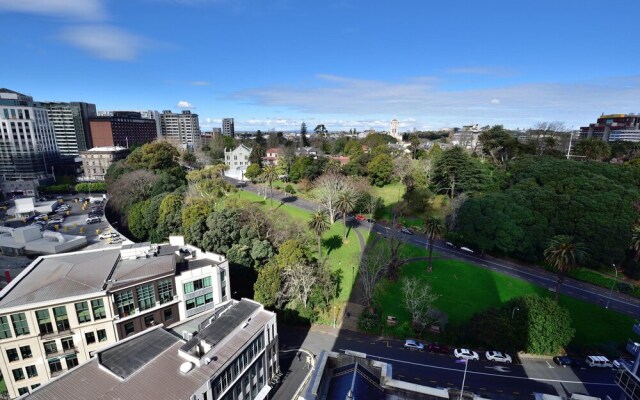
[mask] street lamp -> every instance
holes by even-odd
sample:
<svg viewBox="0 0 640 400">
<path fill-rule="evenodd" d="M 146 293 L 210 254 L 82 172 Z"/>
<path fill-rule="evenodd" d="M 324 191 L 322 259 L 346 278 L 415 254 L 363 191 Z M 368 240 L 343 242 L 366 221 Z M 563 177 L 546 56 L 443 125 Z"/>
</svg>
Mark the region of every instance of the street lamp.
<svg viewBox="0 0 640 400">
<path fill-rule="evenodd" d="M 612 293 L 618 276 L 618 271 L 615 265 L 616 264 L 612 264 L 613 269 L 614 267 L 615 274 L 615 278 L 613 282 L 612 283 L 609 295 L 606 306 L 605 308 L 608 309 L 612 297 Z"/>
<path fill-rule="evenodd" d="M 464 392 L 464 386 L 466 378 L 467 369 L 469 361 L 469 360 L 464 359 L 462 360 L 458 360 L 455 362 L 464 362 L 465 366 L 462 384 L 460 394 L 459 400 L 462 400 Z"/>
<path fill-rule="evenodd" d="M 521 310 L 517 307 L 514 307 L 512 311 L 512 314 L 511 319 L 513 320 L 515 312 Z"/>
</svg>

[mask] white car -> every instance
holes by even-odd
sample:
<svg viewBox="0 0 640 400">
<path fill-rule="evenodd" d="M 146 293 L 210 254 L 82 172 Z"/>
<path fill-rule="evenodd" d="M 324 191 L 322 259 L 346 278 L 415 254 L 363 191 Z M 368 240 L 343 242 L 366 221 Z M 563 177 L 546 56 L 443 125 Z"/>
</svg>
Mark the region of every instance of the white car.
<svg viewBox="0 0 640 400">
<path fill-rule="evenodd" d="M 508 364 L 512 363 L 512 358 L 508 354 L 499 352 L 497 351 L 487 351 L 485 355 L 486 355 L 487 360 L 492 361 L 508 363 Z"/>
<path fill-rule="evenodd" d="M 446 241 L 445 244 L 446 246 L 455 248 L 455 246 L 452 242 Z"/>
<path fill-rule="evenodd" d="M 479 356 L 477 352 L 467 349 L 454 349 L 454 356 L 459 359 L 474 360 L 479 360 Z"/>
<path fill-rule="evenodd" d="M 114 232 L 104 232 L 106 233 L 102 233 L 99 237 L 99 239 L 104 239 L 115 238 L 119 236 L 119 234 Z"/>
<path fill-rule="evenodd" d="M 469 253 L 473 254 L 474 252 L 473 250 L 467 247 L 463 247 L 465 246 L 461 247 L 460 246 L 460 250 L 462 250 Z"/>
<path fill-rule="evenodd" d="M 50 225 L 54 225 L 61 224 L 65 221 L 61 218 L 55 218 L 48 220 L 47 224 Z"/>
</svg>

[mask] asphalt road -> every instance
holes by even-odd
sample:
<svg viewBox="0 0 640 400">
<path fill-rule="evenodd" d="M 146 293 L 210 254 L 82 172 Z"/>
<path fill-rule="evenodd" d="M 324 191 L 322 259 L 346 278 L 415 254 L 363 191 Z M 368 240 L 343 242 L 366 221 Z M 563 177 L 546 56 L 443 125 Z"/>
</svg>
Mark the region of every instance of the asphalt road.
<svg viewBox="0 0 640 400">
<path fill-rule="evenodd" d="M 436 241 L 433 248 L 445 256 L 461 260 L 486 269 L 492 270 L 530 282 L 554 291 L 556 284 L 556 275 L 543 269 L 532 266 L 496 258 L 486 255 L 481 257 L 477 254 L 472 254 L 454 247 L 447 246 L 444 241 Z M 631 296 L 615 292 L 611 294 L 610 290 L 566 277 L 564 284 L 561 287 L 560 292 L 569 296 L 606 307 L 621 313 L 640 319 L 640 300 Z M 274 190 L 274 198 L 296 207 L 309 211 L 316 211 L 320 206 L 309 201 Z M 390 227 L 378 223 L 358 222 L 352 219 L 351 223 L 359 224 L 363 227 L 381 235 L 388 235 L 392 233 Z M 426 246 L 428 241 L 425 235 L 416 234 L 410 235 L 399 233 L 394 233 L 404 242 L 420 246 Z M 264 195 L 265 187 L 241 183 L 241 189 Z M 241 182 L 230 178 L 225 178 L 238 186 Z"/>
<path fill-rule="evenodd" d="M 454 356 L 407 350 L 403 348 L 403 341 L 395 340 L 342 330 L 335 330 L 325 327 L 314 327 L 310 330 L 306 329 L 280 326 L 279 333 L 281 346 L 302 347 L 317 354 L 324 349 L 340 352 L 347 350 L 357 351 L 367 354 L 367 358 L 383 361 L 392 365 L 392 375 L 396 379 L 427 386 L 448 388 L 459 390 L 464 377 L 466 390 L 485 397 L 496 399 L 531 399 L 532 393 L 543 393 L 570 397 L 572 393 L 586 394 L 604 399 L 607 395 L 613 398 L 618 398 L 620 392 L 613 382 L 614 371 L 610 369 L 584 368 L 575 369 L 556 366 L 550 359 L 515 359 L 513 365 L 484 361 L 484 354 L 480 353 L 481 360 L 468 362 L 465 376 L 465 364 L 457 362 Z"/>
</svg>

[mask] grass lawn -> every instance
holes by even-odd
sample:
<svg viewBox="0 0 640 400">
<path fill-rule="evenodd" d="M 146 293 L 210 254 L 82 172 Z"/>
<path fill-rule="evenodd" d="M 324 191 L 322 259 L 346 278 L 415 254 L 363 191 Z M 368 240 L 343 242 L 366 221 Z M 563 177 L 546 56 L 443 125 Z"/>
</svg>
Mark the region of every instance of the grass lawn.
<svg viewBox="0 0 640 400">
<path fill-rule="evenodd" d="M 433 273 L 426 273 L 426 261 L 413 262 L 404 266 L 398 283 L 385 280 L 380 283 L 377 301 L 382 310 L 384 321 L 389 314 L 398 317 L 398 325 L 386 328 L 385 333 L 402 337 L 409 334 L 410 318 L 402 303 L 403 296 L 401 284 L 402 277 L 416 277 L 431 284 L 433 290 L 442 296 L 436 302 L 437 307 L 448 314 L 449 323 L 462 323 L 475 313 L 490 307 L 496 307 L 513 298 L 528 294 L 551 296 L 548 291 L 530 283 L 495 272 L 479 268 L 460 261 L 438 258 L 434 251 Z M 570 345 L 576 348 L 590 348 L 613 343 L 622 344 L 629 337 L 633 319 L 602 307 L 566 296 L 561 295 L 560 304 L 569 310 L 577 334 Z M 426 250 L 416 247 L 406 247 L 402 250 L 406 256 L 413 257 L 426 254 Z"/>
<path fill-rule="evenodd" d="M 331 266 L 333 270 L 340 270 L 342 278 L 340 288 L 340 293 L 337 300 L 340 303 L 346 303 L 350 296 L 354 279 L 353 275 L 359 263 L 361 253 L 359 241 L 355 232 L 348 230 L 347 243 L 342 243 L 343 224 L 338 220 L 323 236 L 323 256 L 327 258 L 327 263 Z M 281 210 L 287 215 L 295 221 L 302 223 L 306 226 L 307 222 L 310 218 L 311 213 L 288 204 L 279 205 L 279 201 L 274 201 L 274 208 Z M 269 198 L 265 201 L 263 197 L 251 192 L 241 190 L 232 196 L 261 204 L 269 211 Z M 368 237 L 368 232 L 362 231 L 364 238 L 366 244 Z M 313 249 L 317 249 L 314 245 Z"/>
<path fill-rule="evenodd" d="M 0 394 L 1 394 L 7 391 L 6 386 L 6 384 L 3 378 L 0 378 Z"/>
</svg>

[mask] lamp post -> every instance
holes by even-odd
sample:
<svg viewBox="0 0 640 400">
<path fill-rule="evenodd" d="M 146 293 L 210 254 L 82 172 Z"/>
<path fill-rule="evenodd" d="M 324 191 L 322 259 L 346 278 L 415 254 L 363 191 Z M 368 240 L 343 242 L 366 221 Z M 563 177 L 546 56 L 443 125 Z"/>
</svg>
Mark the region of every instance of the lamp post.
<svg viewBox="0 0 640 400">
<path fill-rule="evenodd" d="M 605 308 L 608 309 L 612 296 L 612 294 L 616 281 L 617 283 L 618 271 L 615 265 L 616 264 L 612 264 L 613 269 L 614 267 L 615 274 L 615 278 L 613 282 L 612 283 L 609 295 L 606 306 Z"/>
<path fill-rule="evenodd" d="M 334 304 L 333 309 L 334 318 L 333 321 L 333 328 L 336 328 L 336 321 L 337 317 L 336 312 L 336 308 Z"/>
<path fill-rule="evenodd" d="M 512 314 L 511 319 L 513 320 L 515 312 L 521 310 L 517 307 L 514 307 L 512 311 Z"/>
<path fill-rule="evenodd" d="M 464 386 L 466 378 L 467 369 L 468 365 L 468 360 L 464 359 L 466 360 L 460 360 L 455 362 L 464 362 L 465 366 L 462 384 L 461 388 L 460 395 L 459 399 L 461 400 L 463 398 L 464 390 Z"/>
</svg>

